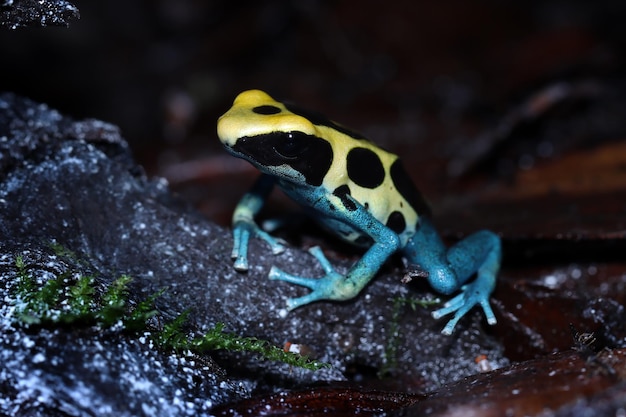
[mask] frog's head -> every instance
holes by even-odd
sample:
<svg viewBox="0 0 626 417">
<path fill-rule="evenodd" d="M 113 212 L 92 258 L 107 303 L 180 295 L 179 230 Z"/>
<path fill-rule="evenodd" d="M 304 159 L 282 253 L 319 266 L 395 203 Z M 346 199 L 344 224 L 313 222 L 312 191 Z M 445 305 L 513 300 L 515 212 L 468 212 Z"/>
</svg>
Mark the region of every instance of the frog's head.
<svg viewBox="0 0 626 417">
<path fill-rule="evenodd" d="M 290 181 L 317 186 L 321 184 L 333 161 L 333 152 L 331 144 L 323 138 L 318 128 L 306 117 L 290 110 L 282 103 L 278 102 L 267 94 L 259 90 L 249 90 L 238 95 L 230 109 L 218 119 L 217 133 L 226 150 L 235 156 L 246 159 L 262 172 Z"/>
</svg>

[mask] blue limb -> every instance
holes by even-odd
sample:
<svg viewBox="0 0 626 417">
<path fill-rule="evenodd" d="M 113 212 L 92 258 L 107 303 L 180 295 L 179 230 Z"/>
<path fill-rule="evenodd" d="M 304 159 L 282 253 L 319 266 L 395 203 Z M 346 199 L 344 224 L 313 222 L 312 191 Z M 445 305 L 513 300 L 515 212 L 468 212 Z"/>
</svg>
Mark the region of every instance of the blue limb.
<svg viewBox="0 0 626 417">
<path fill-rule="evenodd" d="M 251 235 L 262 239 L 269 244 L 274 254 L 280 253 L 284 251 L 284 247 L 279 240 L 273 237 L 259 228 L 254 219 L 262 207 L 273 187 L 276 180 L 272 177 L 263 173 L 255 183 L 250 191 L 243 196 L 235 209 L 232 220 L 233 228 L 233 248 L 230 257 L 234 259 L 234 268 L 239 271 L 248 271 L 248 262 L 247 257 L 249 241 Z"/>
<path fill-rule="evenodd" d="M 316 246 L 309 249 L 309 252 L 319 261 L 322 268 L 324 270 L 325 276 L 321 278 L 309 278 L 293 275 L 283 271 L 274 266 L 270 269 L 269 278 L 273 280 L 280 280 L 311 289 L 313 292 L 301 297 L 287 300 L 287 308 L 291 310 L 312 302 L 325 299 L 348 299 L 357 294 L 350 295 L 346 298 L 336 293 L 336 289 L 341 287 L 341 282 L 345 278 L 334 269 L 323 253 L 320 247 Z"/>
<path fill-rule="evenodd" d="M 302 297 L 289 299 L 286 306 L 291 310 L 318 300 L 347 300 L 356 296 L 376 274 L 382 265 L 399 247 L 399 237 L 392 231 L 373 217 L 364 207 L 348 196 L 343 197 L 350 199 L 351 204 L 347 204 L 350 208 L 344 211 L 339 209 L 335 215 L 335 220 L 344 221 L 353 226 L 358 226 L 373 239 L 374 243 L 363 256 L 360 260 L 355 263 L 345 275 L 338 273 L 326 258 L 319 247 L 310 248 L 310 252 L 320 263 L 325 275 L 320 278 L 309 278 L 293 275 L 274 267 L 270 270 L 269 279 L 280 280 L 309 288 L 312 292 Z M 336 207 L 340 207 L 341 201 L 331 201 Z M 330 196 L 329 200 L 335 198 Z"/>
<path fill-rule="evenodd" d="M 459 320 L 471 309 L 478 304 L 482 309 L 490 326 L 496 323 L 496 319 L 489 303 L 489 297 L 495 288 L 496 276 L 500 266 L 501 254 L 501 246 L 499 237 L 490 231 L 480 231 L 469 236 L 447 250 L 434 228 L 428 219 L 421 219 L 420 225 L 417 232 L 409 242 L 405 250 L 405 254 L 412 263 L 417 263 L 428 272 L 428 279 L 431 286 L 440 293 L 447 294 L 460 290 L 459 294 L 444 304 L 442 308 L 433 312 L 433 317 L 437 319 L 454 312 L 453 317 L 441 332 L 445 334 L 451 334 Z M 468 284 L 467 280 L 476 273 L 476 279 Z"/>
</svg>

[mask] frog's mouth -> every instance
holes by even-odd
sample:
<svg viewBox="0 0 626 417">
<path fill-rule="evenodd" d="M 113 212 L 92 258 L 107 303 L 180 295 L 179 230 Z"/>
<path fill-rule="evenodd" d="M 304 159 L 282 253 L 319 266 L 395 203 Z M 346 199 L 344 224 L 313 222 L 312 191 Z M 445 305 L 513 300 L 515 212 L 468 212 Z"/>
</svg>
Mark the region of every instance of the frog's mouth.
<svg viewBox="0 0 626 417">
<path fill-rule="evenodd" d="M 275 165 L 265 165 L 253 156 L 234 149 L 234 148 L 228 145 L 224 144 L 224 148 L 233 156 L 240 158 L 249 162 L 262 173 L 274 176 L 279 177 L 289 182 L 300 183 L 304 183 L 305 179 L 303 175 L 287 164 Z"/>
<path fill-rule="evenodd" d="M 226 149 L 234 155 L 247 160 L 263 172 L 306 183 L 315 186 L 321 185 L 332 163 L 333 153 L 330 143 L 313 135 L 308 135 L 301 132 L 280 132 L 253 136 L 243 137 L 237 140 L 233 146 L 225 145 Z M 298 174 L 294 176 L 294 171 Z"/>
</svg>

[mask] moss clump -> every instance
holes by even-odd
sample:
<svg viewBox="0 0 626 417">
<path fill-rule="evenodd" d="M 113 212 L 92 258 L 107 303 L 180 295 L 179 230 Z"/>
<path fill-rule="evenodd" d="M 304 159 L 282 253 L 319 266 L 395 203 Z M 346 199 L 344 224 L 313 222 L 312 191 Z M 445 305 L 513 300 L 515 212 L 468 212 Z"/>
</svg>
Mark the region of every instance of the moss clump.
<svg viewBox="0 0 626 417">
<path fill-rule="evenodd" d="M 32 275 L 28 273 L 28 267 L 24 262 L 22 257 L 18 256 L 15 262 L 17 273 L 16 315 L 19 323 L 26 325 L 78 324 L 108 328 L 118 324 L 124 329 L 135 331 L 145 328 L 147 321 L 157 313 L 153 306 L 155 298 L 162 293 L 155 294 L 132 308 L 128 306 L 128 285 L 132 279 L 128 276 L 124 275 L 114 281 L 101 296 L 96 295 L 94 278 L 90 276 L 77 276 L 67 273 L 63 273 L 46 281 L 43 285 L 38 284 Z"/>
<path fill-rule="evenodd" d="M 326 363 L 312 360 L 305 356 L 285 351 L 265 340 L 252 337 L 243 337 L 224 332 L 225 324 L 220 322 L 216 323 L 214 327 L 202 335 L 195 337 L 188 337 L 182 330 L 189 312 L 185 312 L 172 321 L 164 325 L 162 330 L 156 334 L 155 342 L 161 346 L 178 351 L 185 350 L 200 353 L 217 350 L 224 350 L 234 352 L 256 352 L 266 359 L 283 362 L 290 365 L 312 370 L 331 367 Z"/>
<path fill-rule="evenodd" d="M 400 338 L 399 325 L 400 317 L 408 306 L 412 311 L 416 311 L 417 307 L 427 308 L 440 303 L 438 298 L 432 300 L 417 298 L 410 298 L 396 297 L 393 301 L 391 320 L 389 322 L 389 327 L 387 332 L 388 336 L 384 354 L 384 364 L 378 372 L 378 377 L 382 378 L 391 374 L 397 367 L 397 352 Z"/>
<path fill-rule="evenodd" d="M 266 341 L 255 338 L 238 336 L 223 332 L 225 324 L 220 322 L 202 336 L 190 337 L 183 329 L 189 315 L 188 311 L 159 327 L 149 324 L 158 313 L 154 305 L 156 298 L 163 294 L 163 290 L 134 305 L 129 304 L 128 286 L 132 279 L 128 275 L 124 275 L 112 282 L 100 296 L 95 290 L 95 282 L 93 277 L 62 273 L 40 285 L 30 273 L 22 257 L 18 256 L 15 261 L 17 277 L 15 310 L 16 324 L 28 326 L 82 325 L 95 327 L 99 329 L 114 329 L 133 334 L 147 334 L 160 348 L 178 351 L 187 350 L 197 353 L 203 353 L 215 350 L 254 352 L 269 360 L 281 361 L 291 365 L 313 370 L 330 366 L 284 350 Z"/>
</svg>

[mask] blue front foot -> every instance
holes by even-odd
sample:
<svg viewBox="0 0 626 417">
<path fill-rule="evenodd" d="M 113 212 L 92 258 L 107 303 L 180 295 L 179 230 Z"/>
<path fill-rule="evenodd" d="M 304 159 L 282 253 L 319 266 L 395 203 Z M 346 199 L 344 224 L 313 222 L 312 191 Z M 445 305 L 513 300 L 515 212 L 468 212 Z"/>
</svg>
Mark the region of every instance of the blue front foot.
<svg viewBox="0 0 626 417">
<path fill-rule="evenodd" d="M 306 287 L 312 290 L 312 292 L 302 297 L 289 299 L 287 302 L 287 308 L 291 310 L 316 301 L 325 300 L 344 300 L 353 298 L 359 291 L 353 291 L 350 286 L 345 286 L 345 277 L 341 274 L 336 272 L 319 247 L 313 247 L 309 251 L 319 262 L 325 273 L 325 276 L 320 278 L 308 278 L 292 275 L 272 266 L 268 277 L 273 280 L 279 280 Z"/>
<path fill-rule="evenodd" d="M 271 248 L 273 254 L 278 254 L 283 252 L 285 248 L 280 242 L 280 241 L 262 230 L 256 225 L 256 224 L 241 221 L 234 225 L 233 232 L 233 248 L 231 254 L 231 258 L 234 259 L 234 268 L 238 271 L 248 271 L 248 261 L 247 256 L 249 240 L 251 235 L 263 239 Z"/>
</svg>

